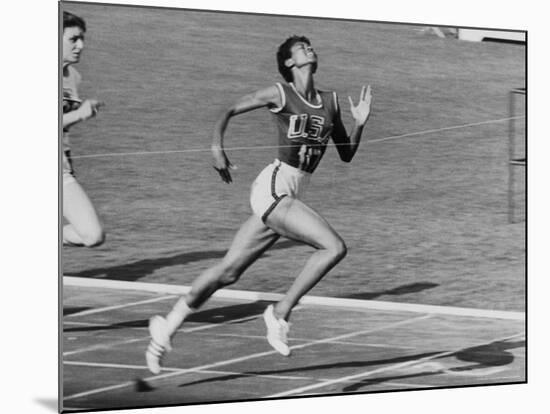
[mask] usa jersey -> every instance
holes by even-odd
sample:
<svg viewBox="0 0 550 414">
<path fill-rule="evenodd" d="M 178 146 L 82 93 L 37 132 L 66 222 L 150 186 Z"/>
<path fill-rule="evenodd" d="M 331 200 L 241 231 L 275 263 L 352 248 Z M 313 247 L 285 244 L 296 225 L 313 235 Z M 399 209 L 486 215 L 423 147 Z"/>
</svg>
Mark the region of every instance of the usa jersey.
<svg viewBox="0 0 550 414">
<path fill-rule="evenodd" d="M 338 114 L 338 104 L 335 92 L 318 91 L 316 104 L 310 103 L 301 96 L 292 83 L 286 84 L 277 83 L 281 98 L 281 107 L 270 109 L 276 120 L 279 145 L 279 160 L 303 171 L 311 173 L 315 170 L 324 154 L 332 132 L 335 118 Z"/>
</svg>

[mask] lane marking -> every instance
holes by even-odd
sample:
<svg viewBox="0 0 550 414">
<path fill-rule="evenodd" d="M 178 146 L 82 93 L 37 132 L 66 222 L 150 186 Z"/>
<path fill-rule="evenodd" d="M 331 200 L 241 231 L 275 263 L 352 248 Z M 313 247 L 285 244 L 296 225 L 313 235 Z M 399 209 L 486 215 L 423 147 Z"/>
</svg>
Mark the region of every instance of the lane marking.
<svg viewBox="0 0 550 414">
<path fill-rule="evenodd" d="M 390 348 L 395 349 L 415 349 L 415 347 L 391 344 L 368 343 L 348 341 L 334 341 L 333 344 L 337 344 L 354 346 L 363 347 L 382 348 L 386 349 Z M 210 336 L 219 337 L 232 337 L 239 338 L 260 339 L 264 340 L 266 335 L 249 335 L 243 334 L 221 333 L 214 333 Z M 74 326 L 97 327 L 103 327 L 108 325 L 100 323 L 65 321 L 64 325 Z M 307 342 L 311 341 L 311 338 L 292 337 L 292 341 Z M 125 327 L 125 329 L 144 331 L 149 329 L 146 327 Z"/>
<path fill-rule="evenodd" d="M 103 349 L 110 349 L 117 346 L 141 342 L 150 338 L 148 337 L 141 337 L 132 339 L 108 343 L 104 343 L 71 351 L 64 352 L 62 356 L 70 356 Z M 401 349 L 408 350 L 415 348 L 410 346 L 391 345 L 383 344 L 363 343 L 347 341 L 333 341 L 330 343 L 337 345 L 345 345 L 361 347 Z M 231 337 L 257 339 L 265 340 L 265 335 L 216 334 L 215 332 L 212 336 L 219 337 Z M 214 328 L 220 324 L 211 324 L 194 328 L 180 329 L 177 333 L 185 333 L 205 330 Z M 86 326 L 93 327 L 99 327 L 106 326 L 106 324 L 78 322 L 64 322 L 64 325 Z M 261 315 L 256 316 L 248 317 L 231 321 L 226 323 L 237 322 L 241 322 L 256 319 Z M 293 337 L 291 341 L 309 342 L 313 340 L 310 338 L 297 338 Z M 143 331 L 148 331 L 147 327 L 128 327 L 127 329 Z"/>
<path fill-rule="evenodd" d="M 204 373 L 218 375 L 237 375 L 245 377 L 253 377 L 274 379 L 289 380 L 315 380 L 315 377 L 301 376 L 293 376 L 262 374 L 247 373 L 230 371 L 208 370 L 204 370 L 199 372 Z"/>
<path fill-rule="evenodd" d="M 176 372 L 172 372 L 144 378 L 145 381 L 151 381 L 163 379 L 186 374 L 187 373 L 195 372 L 227 365 L 271 355 L 278 354 L 276 350 L 272 350 L 230 359 L 181 370 Z M 290 347 L 293 350 L 300 349 L 337 340 L 344 339 L 392 328 L 403 325 L 422 320 L 427 319 L 432 317 L 432 315 L 424 315 L 373 328 L 313 341 L 309 343 Z M 119 384 L 103 387 L 71 395 L 64 398 L 65 401 L 96 394 L 124 388 L 131 386 L 134 382 L 128 381 Z"/>
<path fill-rule="evenodd" d="M 440 387 L 440 385 L 436 385 L 424 384 L 423 383 L 419 384 L 397 382 L 387 381 L 389 382 L 384 382 L 384 385 L 389 386 L 394 386 L 410 388 L 416 389 Z"/>
<path fill-rule="evenodd" d="M 63 357 L 95 351 L 100 350 L 110 349 L 117 346 L 122 345 L 145 341 L 148 337 L 142 338 L 136 338 L 129 340 L 120 341 L 91 346 L 71 351 L 63 352 Z"/>
<path fill-rule="evenodd" d="M 63 356 L 69 356 L 83 353 L 103 349 L 109 349 L 117 346 L 140 342 L 149 341 L 150 337 L 148 335 L 143 337 L 108 343 L 104 343 L 71 351 L 63 352 Z M 177 332 L 177 334 L 184 333 L 188 333 L 211 329 L 235 323 L 245 322 L 256 319 L 261 315 L 257 315 L 249 316 L 224 322 L 216 324 L 201 325 L 197 327 L 180 329 Z"/>
<path fill-rule="evenodd" d="M 122 364 L 114 363 L 102 363 L 79 361 L 63 361 L 63 365 L 74 366 L 92 367 L 103 368 L 125 369 L 140 370 L 147 370 L 147 366 L 143 365 Z M 163 370 L 171 372 L 177 372 L 182 369 L 176 368 L 163 367 Z"/>
<path fill-rule="evenodd" d="M 204 374 L 225 375 L 229 375 L 233 376 L 236 375 L 244 377 L 252 377 L 287 380 L 315 380 L 318 378 L 306 376 L 294 376 L 274 375 L 270 375 L 250 373 L 230 371 L 206 370 L 195 371 Z M 125 364 L 103 363 L 99 363 L 79 361 L 64 361 L 63 365 L 84 367 L 103 368 L 139 370 L 143 370 L 147 371 L 148 369 L 146 365 L 131 365 Z M 183 368 L 175 368 L 163 367 L 163 371 L 172 372 L 181 372 Z M 320 380 L 326 380 L 325 378 Z"/>
<path fill-rule="evenodd" d="M 97 327 L 108 327 L 109 325 L 104 323 L 92 322 L 88 322 L 68 321 L 63 321 L 63 325 L 75 326 L 79 326 L 92 327 L 90 328 Z M 137 329 L 141 330 L 146 329 L 145 327 L 139 328 L 141 327 L 127 327 L 127 329 Z"/>
<path fill-rule="evenodd" d="M 466 349 L 486 344 L 487 340 L 477 345 L 471 345 L 467 347 L 463 347 L 455 350 L 442 352 L 415 360 L 399 363 L 373 370 L 325 381 L 307 386 L 297 388 L 264 397 L 262 398 L 279 398 L 302 393 L 308 391 L 340 383 L 367 377 L 384 372 L 398 370 L 407 367 L 425 363 L 429 361 L 451 355 Z M 510 340 L 525 335 L 523 331 L 522 333 L 493 340 L 492 342 Z"/>
<path fill-rule="evenodd" d="M 447 374 L 453 376 L 476 377 L 488 376 L 508 370 L 510 368 L 506 366 L 501 366 L 480 368 L 476 367 L 463 370 L 460 368 L 468 368 L 468 365 L 458 366 L 446 366 L 445 364 L 438 362 L 426 362 L 414 366 L 414 371 L 423 372 L 429 372 L 435 374 Z M 407 374 L 411 374 L 412 370 L 408 367 L 401 371 Z"/>
<path fill-rule="evenodd" d="M 394 345 L 370 343 L 364 343 L 348 341 L 332 341 L 331 344 L 337 344 L 354 346 L 363 347 L 382 348 L 387 349 L 389 348 L 394 349 L 405 349 L 407 350 L 416 349 L 415 347 L 411 346 Z M 265 335 L 255 335 L 233 334 L 229 333 L 223 334 L 217 333 L 219 334 L 213 334 L 213 336 L 222 337 L 235 337 L 240 338 L 261 339 L 265 339 Z M 291 340 L 294 341 L 305 342 L 309 342 L 313 340 L 309 338 L 292 337 Z"/>
<path fill-rule="evenodd" d="M 379 138 L 366 141 L 368 143 L 372 143 L 381 142 L 409 137 L 418 136 L 432 133 L 465 128 L 503 122 L 518 119 L 525 118 L 524 114 L 523 116 L 519 116 L 490 120 L 439 128 L 398 135 Z M 193 149 L 177 150 L 145 151 L 111 153 L 75 155 L 70 158 L 77 159 L 91 158 L 112 157 L 132 156 L 147 155 L 152 155 L 175 154 L 184 153 L 211 152 L 210 148 L 191 148 Z M 241 151 L 273 149 L 288 147 L 291 145 L 287 146 L 271 145 L 273 146 L 256 146 L 234 147 L 223 148 L 226 151 Z M 338 145 L 333 143 L 332 145 Z"/>
<path fill-rule="evenodd" d="M 231 371 L 209 370 L 196 371 L 201 374 L 208 374 L 226 376 L 255 377 L 259 378 L 283 380 L 293 380 L 297 381 L 308 380 L 315 381 L 313 380 L 324 381 L 330 380 L 327 378 L 322 378 L 306 376 L 271 375 L 259 374 Z M 101 363 L 96 363 L 77 361 L 65 361 L 64 364 L 71 366 L 97 367 L 102 368 L 124 369 L 141 370 L 147 370 L 147 366 Z M 428 387 L 435 387 L 438 385 L 417 384 L 389 381 L 384 383 L 385 385 L 411 388 Z M 182 368 L 171 368 L 165 367 L 163 371 L 179 372 Z"/>
<path fill-rule="evenodd" d="M 502 319 L 524 321 L 525 317 L 525 312 L 518 312 L 443 306 L 406 303 L 353 299 L 311 296 L 305 295 L 300 301 L 300 305 L 317 305 L 333 307 L 405 312 L 438 314 L 439 315 L 451 315 L 469 317 Z M 164 293 L 182 295 L 190 290 L 190 286 L 180 286 L 164 284 L 98 279 L 83 278 L 64 276 L 63 281 L 66 286 L 88 287 L 152 292 L 153 293 Z M 270 301 L 277 302 L 283 298 L 284 294 L 237 290 L 221 289 L 214 293 L 213 298 L 249 301 Z"/>
<path fill-rule="evenodd" d="M 113 310 L 122 309 L 128 307 L 157 302 L 178 297 L 175 295 L 169 295 L 158 298 L 154 298 L 125 304 L 108 306 L 94 309 L 91 309 L 79 312 L 74 313 L 64 316 L 64 318 L 84 316 L 99 313 L 105 312 Z"/>
</svg>

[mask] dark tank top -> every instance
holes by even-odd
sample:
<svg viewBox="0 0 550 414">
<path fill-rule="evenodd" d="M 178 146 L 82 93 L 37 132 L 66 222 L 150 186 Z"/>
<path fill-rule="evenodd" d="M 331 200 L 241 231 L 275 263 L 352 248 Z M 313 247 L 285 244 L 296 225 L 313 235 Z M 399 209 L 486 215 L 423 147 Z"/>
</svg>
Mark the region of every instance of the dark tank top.
<svg viewBox="0 0 550 414">
<path fill-rule="evenodd" d="M 324 154 L 332 132 L 335 117 L 338 113 L 337 106 L 337 98 L 334 92 L 318 91 L 317 101 L 315 104 L 307 101 L 299 94 L 292 83 L 288 84 L 277 83 L 281 96 L 281 107 L 270 109 L 276 120 L 278 135 L 279 151 L 278 156 L 281 161 L 301 170 L 311 173 L 315 170 Z"/>
</svg>

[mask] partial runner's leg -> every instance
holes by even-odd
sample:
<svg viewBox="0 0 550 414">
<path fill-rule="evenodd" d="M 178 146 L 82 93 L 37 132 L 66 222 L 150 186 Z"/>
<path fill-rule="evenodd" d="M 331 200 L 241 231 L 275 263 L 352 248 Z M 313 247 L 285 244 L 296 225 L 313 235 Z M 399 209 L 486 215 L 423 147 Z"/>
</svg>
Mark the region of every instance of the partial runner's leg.
<svg viewBox="0 0 550 414">
<path fill-rule="evenodd" d="M 202 273 L 193 283 L 190 291 L 187 296 L 188 304 L 192 307 L 199 307 L 216 290 L 236 282 L 248 267 L 253 263 L 281 237 L 268 227 L 256 216 L 252 215 L 240 228 L 236 234 L 229 249 L 223 259 L 216 265 Z"/>
<path fill-rule="evenodd" d="M 63 227 L 63 243 L 68 245 L 94 247 L 102 244 L 105 240 L 105 236 L 97 214 L 93 205 L 86 193 L 77 181 L 75 180 L 63 185 L 63 214 L 69 223 Z"/>
<path fill-rule="evenodd" d="M 194 280 L 190 290 L 186 296 L 180 298 L 167 317 L 169 328 L 175 331 L 191 311 L 201 306 L 216 290 L 236 282 L 247 268 L 275 243 L 280 236 L 270 229 L 256 216 L 252 215 L 241 227 L 236 234 L 228 251 L 222 260 L 211 268 L 207 269 Z"/>
<path fill-rule="evenodd" d="M 230 248 L 220 263 L 206 270 L 194 280 L 190 291 L 187 295 L 180 298 L 169 313 L 165 319 L 159 316 L 151 318 L 149 329 L 151 336 L 151 340 L 146 352 L 146 360 L 150 371 L 156 374 L 161 370 L 160 362 L 165 353 L 171 349 L 171 338 L 187 316 L 195 309 L 202 305 L 214 292 L 222 287 L 236 282 L 245 270 L 269 248 L 280 236 L 264 225 L 262 221 L 256 216 L 251 216 L 241 227 L 237 233 Z"/>
<path fill-rule="evenodd" d="M 275 305 L 274 312 L 276 317 L 288 320 L 293 307 L 297 304 L 301 297 L 307 293 L 326 273 L 345 257 L 347 249 L 343 240 L 323 217 L 305 204 L 299 200 L 288 197 L 285 197 L 268 217 L 266 223 L 279 234 L 288 238 L 306 243 L 318 249 L 309 259 L 282 300 Z"/>
</svg>

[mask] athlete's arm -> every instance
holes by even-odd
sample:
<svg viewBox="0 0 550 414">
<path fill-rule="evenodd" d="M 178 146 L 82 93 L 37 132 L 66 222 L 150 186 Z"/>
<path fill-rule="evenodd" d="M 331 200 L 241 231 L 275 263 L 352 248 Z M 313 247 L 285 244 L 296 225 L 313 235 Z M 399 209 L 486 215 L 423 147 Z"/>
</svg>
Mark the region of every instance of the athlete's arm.
<svg viewBox="0 0 550 414">
<path fill-rule="evenodd" d="M 229 183 L 232 181 L 231 175 L 229 169 L 234 167 L 228 159 L 224 151 L 223 146 L 224 135 L 230 119 L 234 116 L 248 112 L 263 107 L 273 107 L 281 105 L 281 98 L 278 89 L 276 85 L 260 90 L 253 93 L 246 95 L 239 99 L 225 110 L 215 124 L 213 135 L 213 139 L 211 148 L 214 160 L 214 167 L 218 172 L 224 182 Z"/>
<path fill-rule="evenodd" d="M 363 86 L 361 92 L 358 104 L 354 105 L 351 97 L 349 96 L 350 108 L 354 121 L 354 125 L 352 130 L 348 137 L 345 127 L 342 122 L 339 110 L 334 123 L 332 137 L 337 149 L 339 155 L 342 161 L 346 162 L 350 162 L 353 158 L 358 148 L 360 142 L 363 129 L 369 117 L 372 98 L 370 85 L 367 87 Z"/>
<path fill-rule="evenodd" d="M 90 99 L 83 102 L 78 109 L 68 112 L 63 114 L 63 128 L 66 128 L 79 122 L 84 121 L 96 115 L 99 108 L 104 105 L 102 102 L 92 99 Z"/>
</svg>

